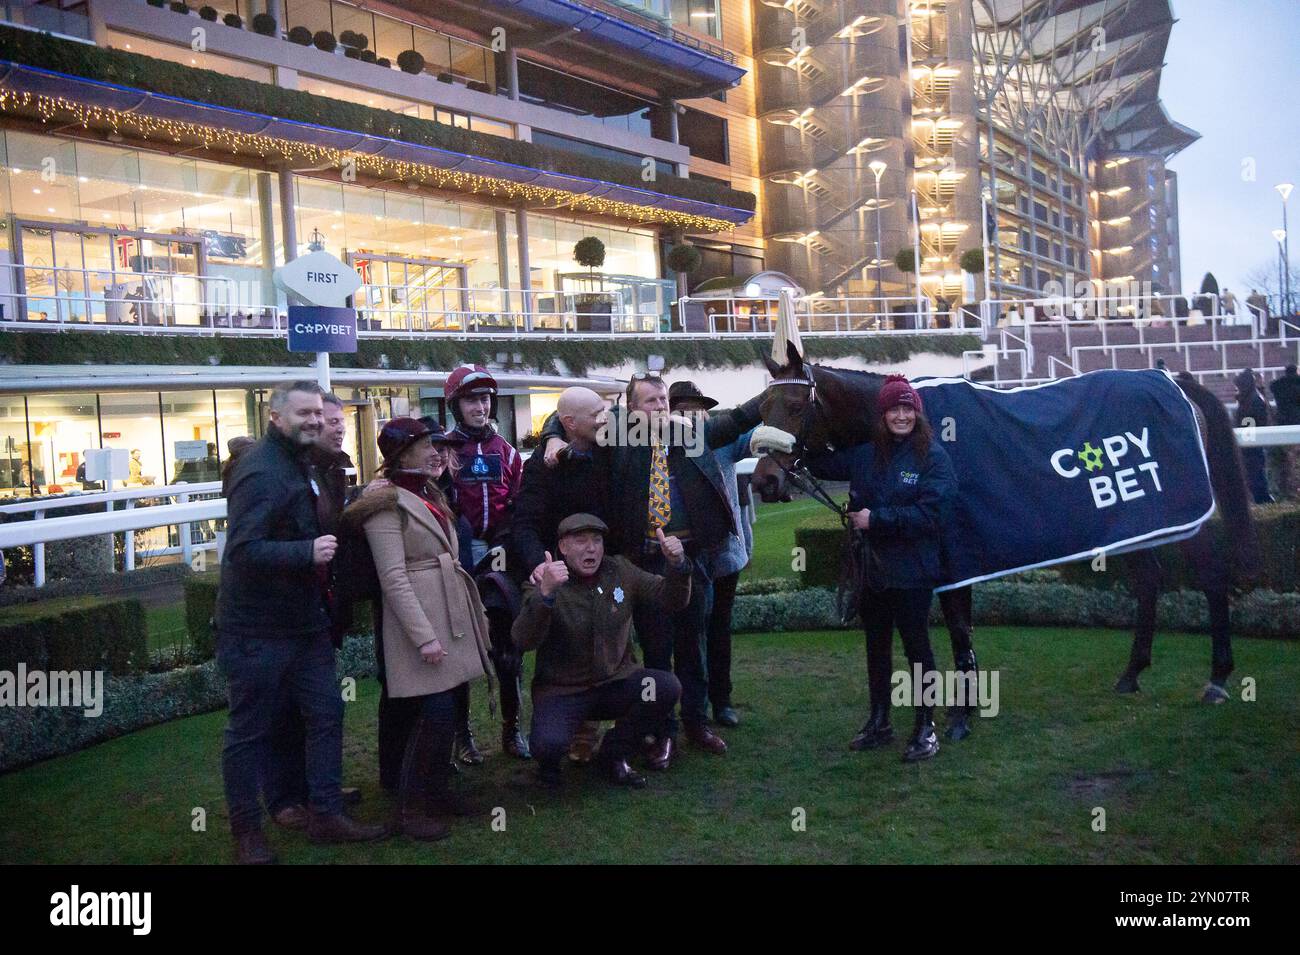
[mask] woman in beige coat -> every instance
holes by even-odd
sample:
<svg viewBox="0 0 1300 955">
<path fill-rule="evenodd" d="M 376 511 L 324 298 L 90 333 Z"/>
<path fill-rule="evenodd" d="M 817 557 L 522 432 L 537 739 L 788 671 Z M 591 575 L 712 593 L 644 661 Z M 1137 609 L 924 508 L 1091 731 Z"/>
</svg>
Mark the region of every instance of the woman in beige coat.
<svg viewBox="0 0 1300 955">
<path fill-rule="evenodd" d="M 459 565 L 455 519 L 445 497 L 432 481 L 439 469 L 440 451 L 429 428 L 416 419 L 404 417 L 387 421 L 377 441 L 384 460 L 381 469 L 390 486 L 367 492 L 345 512 L 344 520 L 361 525 L 371 550 L 382 593 L 382 642 L 387 693 L 394 698 L 419 698 L 421 714 L 405 748 L 397 797 L 395 827 L 416 839 L 435 840 L 450 834 L 438 816 L 471 814 L 475 810 L 449 789 L 455 721 L 455 690 L 467 682 L 490 675 L 487 618 L 472 580 Z"/>
</svg>

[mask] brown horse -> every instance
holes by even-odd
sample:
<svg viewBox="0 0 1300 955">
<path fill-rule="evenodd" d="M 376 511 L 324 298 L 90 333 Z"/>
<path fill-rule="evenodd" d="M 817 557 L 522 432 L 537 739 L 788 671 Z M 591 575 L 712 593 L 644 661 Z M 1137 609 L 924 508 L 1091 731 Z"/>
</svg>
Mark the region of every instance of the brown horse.
<svg viewBox="0 0 1300 955">
<path fill-rule="evenodd" d="M 1168 547 L 1180 547 L 1209 606 L 1212 647 L 1211 675 L 1202 698 L 1215 703 L 1228 699 L 1224 681 L 1233 669 L 1229 616 L 1230 592 L 1255 574 L 1257 547 L 1244 472 L 1231 422 L 1220 400 L 1185 373 L 1178 376 L 1177 384 L 1195 406 L 1208 461 L 1212 489 L 1222 521 L 1221 539 L 1208 522 L 1197 534 L 1181 542 L 1135 552 L 1118 559 L 1127 570 L 1137 606 L 1134 640 L 1128 665 L 1114 687 L 1118 693 L 1138 692 L 1138 675 L 1151 664 L 1157 602 L 1164 576 L 1158 555 Z M 764 358 L 774 382 L 769 388 L 762 407 L 763 422 L 797 437 L 795 455 L 765 455 L 756 468 L 751 482 L 764 501 L 790 500 L 784 467 L 804 452 L 848 447 L 870 440 L 871 410 L 884 377 L 879 374 L 807 364 L 791 345 L 784 366 Z M 958 670 L 976 667 L 972 644 L 971 587 L 941 592 L 940 602 Z"/>
</svg>

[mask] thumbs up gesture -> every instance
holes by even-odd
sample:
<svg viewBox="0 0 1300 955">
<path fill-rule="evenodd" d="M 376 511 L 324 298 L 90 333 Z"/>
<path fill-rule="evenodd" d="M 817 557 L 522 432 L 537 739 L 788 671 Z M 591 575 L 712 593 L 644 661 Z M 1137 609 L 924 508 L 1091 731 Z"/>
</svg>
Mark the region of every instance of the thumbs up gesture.
<svg viewBox="0 0 1300 955">
<path fill-rule="evenodd" d="M 545 560 L 541 567 L 541 572 L 538 586 L 543 596 L 549 597 L 570 578 L 567 565 L 563 560 L 555 561 L 548 550 L 545 554 Z"/>
<path fill-rule="evenodd" d="M 665 536 L 662 528 L 657 528 L 656 533 L 657 539 L 662 552 L 668 563 L 672 566 L 677 566 L 684 562 L 684 548 L 682 542 L 675 536 Z"/>
</svg>

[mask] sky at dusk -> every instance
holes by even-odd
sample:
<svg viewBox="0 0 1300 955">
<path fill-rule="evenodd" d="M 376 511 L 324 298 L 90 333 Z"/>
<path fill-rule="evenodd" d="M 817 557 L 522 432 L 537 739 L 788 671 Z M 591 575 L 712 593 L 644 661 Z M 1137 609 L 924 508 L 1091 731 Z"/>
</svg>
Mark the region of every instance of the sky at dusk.
<svg viewBox="0 0 1300 955">
<path fill-rule="evenodd" d="M 1203 137 L 1169 162 L 1178 175 L 1183 291 L 1198 289 L 1204 272 L 1212 270 L 1221 285 L 1247 292 L 1246 274 L 1262 266 L 1276 271 L 1276 246 L 1270 231 L 1281 226 L 1281 200 L 1273 185 L 1286 181 L 1300 184 L 1300 0 L 1174 0 L 1175 23 L 1165 59 L 1159 95 L 1172 119 L 1197 131 Z M 1300 256 L 1300 189 L 1291 198 L 1289 213 L 1293 268 Z M 1254 180 L 1248 179 L 1253 159 Z"/>
</svg>

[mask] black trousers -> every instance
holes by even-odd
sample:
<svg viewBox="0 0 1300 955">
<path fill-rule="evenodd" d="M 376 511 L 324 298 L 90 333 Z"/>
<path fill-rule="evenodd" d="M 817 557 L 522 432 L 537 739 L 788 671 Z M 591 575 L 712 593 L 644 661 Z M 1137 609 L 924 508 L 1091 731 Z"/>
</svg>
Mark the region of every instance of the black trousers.
<svg viewBox="0 0 1300 955">
<path fill-rule="evenodd" d="M 928 618 L 933 592 L 929 589 L 898 589 L 890 588 L 874 594 L 864 591 L 859 608 L 865 631 L 868 669 L 869 697 L 872 707 L 889 704 L 891 687 L 893 631 L 896 627 L 902 639 L 910 670 L 919 663 L 924 674 L 936 668 L 928 630 Z"/>
<path fill-rule="evenodd" d="M 713 579 L 713 597 L 706 628 L 706 651 L 709 700 L 715 713 L 720 709 L 731 706 L 732 613 L 739 576 L 739 572 Z"/>
<path fill-rule="evenodd" d="M 579 725 L 588 720 L 614 719 L 614 728 L 604 734 L 598 757 L 599 762 L 608 763 L 627 758 L 635 751 L 636 742 L 644 735 L 656 732 L 681 696 L 681 684 L 671 672 L 643 668 L 620 680 L 614 680 L 574 693 L 543 693 L 540 698 L 534 693 L 530 747 L 543 772 L 558 772 L 560 764 Z"/>
</svg>

